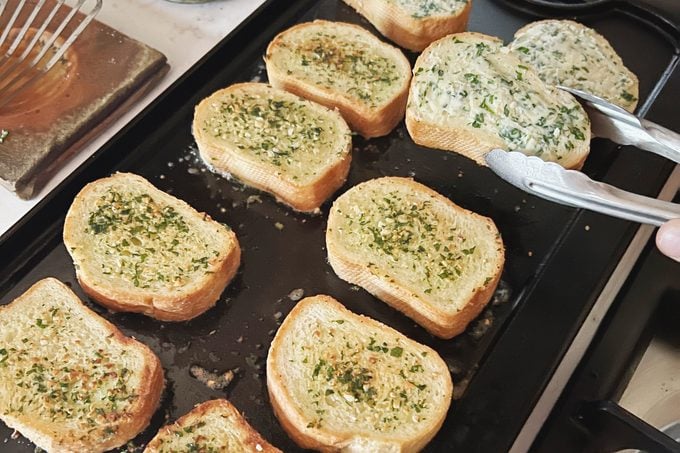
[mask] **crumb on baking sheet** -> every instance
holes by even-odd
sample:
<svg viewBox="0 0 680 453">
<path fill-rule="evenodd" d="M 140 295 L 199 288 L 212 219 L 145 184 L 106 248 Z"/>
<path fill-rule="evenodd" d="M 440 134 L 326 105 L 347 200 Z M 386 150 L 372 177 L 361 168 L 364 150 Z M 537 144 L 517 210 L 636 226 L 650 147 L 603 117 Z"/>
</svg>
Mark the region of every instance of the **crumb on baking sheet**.
<svg viewBox="0 0 680 453">
<path fill-rule="evenodd" d="M 284 229 L 284 225 L 280 222 L 275 222 L 274 226 L 275 226 L 276 229 L 280 230 L 280 231 Z"/>
<path fill-rule="evenodd" d="M 221 373 L 208 371 L 204 368 L 194 364 L 190 369 L 190 372 L 192 376 L 212 390 L 224 390 L 232 381 L 235 375 L 233 370 L 228 370 Z"/>
<path fill-rule="evenodd" d="M 288 295 L 287 297 L 292 301 L 299 301 L 304 295 L 304 290 L 301 288 L 296 288 L 298 289 L 293 289 Z"/>
<path fill-rule="evenodd" d="M 262 199 L 260 195 L 251 195 L 247 197 L 246 202 L 246 207 L 248 207 L 252 204 L 256 204 L 254 203 L 260 204 L 262 203 Z"/>
</svg>

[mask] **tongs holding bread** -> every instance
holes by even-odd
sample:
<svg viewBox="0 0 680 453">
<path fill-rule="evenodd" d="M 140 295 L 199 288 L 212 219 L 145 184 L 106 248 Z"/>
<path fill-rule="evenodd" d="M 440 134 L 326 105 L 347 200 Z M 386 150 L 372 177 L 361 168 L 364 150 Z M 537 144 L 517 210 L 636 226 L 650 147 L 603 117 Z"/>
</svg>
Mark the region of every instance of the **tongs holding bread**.
<svg viewBox="0 0 680 453">
<path fill-rule="evenodd" d="M 543 82 L 535 72 L 505 47 L 500 39 L 477 33 L 467 32 L 448 36 L 433 43 L 420 55 L 414 68 L 406 114 L 406 125 L 411 136 L 417 144 L 457 152 L 484 165 L 484 155 L 492 149 L 499 148 L 537 156 L 544 160 L 556 162 L 567 168 L 580 168 L 588 155 L 590 144 L 590 122 L 584 110 L 573 96 Z"/>
<path fill-rule="evenodd" d="M 621 57 L 607 40 L 595 30 L 577 22 L 569 20 L 543 20 L 530 23 L 517 31 L 512 42 L 507 45 L 526 65 L 531 66 L 542 80 L 551 86 L 565 86 L 593 94 L 621 107 L 630 112 L 634 111 L 639 98 L 639 82 L 637 76 L 625 66 Z"/>
<path fill-rule="evenodd" d="M 485 159 L 488 166 L 500 177 L 521 189 L 546 199 L 570 206 L 589 209 L 605 214 L 633 221 L 659 226 L 672 219 L 680 218 L 680 205 L 628 192 L 604 183 L 594 181 L 580 171 L 566 170 L 558 165 L 516 152 L 508 152 L 498 149 L 486 154 Z M 560 88 L 573 94 L 582 102 L 592 121 L 593 133 L 598 136 L 610 139 L 616 143 L 632 145 L 680 163 L 680 135 L 661 126 L 639 118 L 621 108 L 591 94 L 570 88 Z"/>
</svg>

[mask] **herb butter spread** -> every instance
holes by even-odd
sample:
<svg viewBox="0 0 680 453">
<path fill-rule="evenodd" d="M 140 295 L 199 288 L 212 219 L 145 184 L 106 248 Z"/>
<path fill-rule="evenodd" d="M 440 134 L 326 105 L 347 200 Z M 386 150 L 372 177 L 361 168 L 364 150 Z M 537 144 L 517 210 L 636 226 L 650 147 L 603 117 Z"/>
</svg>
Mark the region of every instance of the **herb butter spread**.
<svg viewBox="0 0 680 453">
<path fill-rule="evenodd" d="M 257 452 L 280 453 L 280 451 L 264 441 L 258 433 L 251 428 L 235 407 L 225 399 L 216 399 L 207 401 L 196 406 L 188 413 L 173 423 L 162 428 L 154 438 L 147 445 L 144 453 L 200 453 Z"/>
<path fill-rule="evenodd" d="M 64 432 L 81 440 L 96 438 L 101 440 L 108 439 L 116 433 L 115 425 L 135 415 L 129 412 L 138 397 L 133 390 L 141 387 L 140 373 L 132 371 L 138 369 L 141 358 L 136 352 L 125 349 L 113 335 L 102 337 L 101 333 L 87 327 L 89 320 L 85 319 L 84 310 L 75 310 L 56 298 L 53 302 L 24 303 L 20 321 L 2 324 L 0 342 L 0 413 L 19 420 L 29 420 L 31 425 L 51 426 L 55 433 Z"/>
<path fill-rule="evenodd" d="M 230 149 L 234 149 L 245 158 L 254 160 L 260 166 L 294 183 L 307 184 L 319 178 L 330 165 L 348 152 L 347 142 L 351 140 L 349 130 L 337 113 L 293 95 L 262 84 L 240 84 L 237 88 L 222 90 L 212 95 L 201 109 L 197 111 L 198 127 L 217 144 Z"/>
<path fill-rule="evenodd" d="M 551 85 L 561 85 L 582 90 L 601 97 L 630 111 L 634 109 L 638 99 L 638 84 L 637 77 L 625 67 L 621 58 L 604 38 L 592 29 L 572 21 L 547 20 L 534 23 L 520 30 L 509 46 L 523 62 L 533 67 L 542 80 Z"/>
<path fill-rule="evenodd" d="M 393 99 L 402 91 L 409 74 L 403 70 L 403 64 L 396 56 L 398 50 L 384 44 L 369 32 L 359 27 L 347 24 L 333 23 L 333 28 L 326 26 L 327 22 L 313 22 L 289 30 L 281 34 L 276 49 L 267 58 L 280 72 L 323 90 L 337 93 L 346 99 L 371 108 L 379 107 Z"/>
<path fill-rule="evenodd" d="M 205 217 L 198 228 L 195 219 L 188 219 L 185 213 L 170 205 L 159 193 L 150 192 L 148 186 L 138 186 L 125 183 L 110 183 L 90 204 L 84 233 L 90 243 L 86 264 L 89 269 L 97 270 L 107 279 L 124 288 L 147 289 L 151 291 L 182 291 L 184 286 L 212 272 L 224 253 L 216 240 L 222 233 L 223 226 Z M 81 253 L 77 245 L 70 250 L 75 256 Z"/>
<path fill-rule="evenodd" d="M 306 427 L 343 432 L 351 425 L 355 435 L 377 432 L 405 437 L 431 420 L 439 409 L 445 394 L 439 379 L 444 379 L 441 369 L 436 368 L 428 356 L 433 353 L 408 340 L 396 332 L 372 329 L 339 311 L 330 313 L 309 309 L 307 314 L 293 322 L 300 326 L 291 328 L 304 335 L 289 335 L 281 345 L 280 356 L 297 358 L 283 365 L 290 381 L 305 384 L 288 386 L 293 401 L 307 401 L 298 408 L 305 420 L 310 420 Z"/>
<path fill-rule="evenodd" d="M 206 420 L 196 420 L 186 425 L 180 426 L 170 426 L 167 432 L 155 442 L 152 451 L 158 453 L 195 452 L 200 453 L 215 453 L 245 451 L 243 446 L 244 440 L 238 431 L 234 430 L 232 424 L 236 423 L 234 414 L 224 413 L 209 414 L 211 417 Z"/>
<path fill-rule="evenodd" d="M 216 438 L 212 427 L 206 428 L 206 422 L 202 421 L 197 421 L 186 426 L 171 427 L 168 433 L 158 441 L 153 451 L 160 453 L 191 452 L 212 453 L 216 453 L 224 451 L 230 451 L 229 448 L 233 448 L 239 445 L 233 445 L 229 438 L 229 431 L 220 432 L 220 439 Z"/>
<path fill-rule="evenodd" d="M 352 261 L 359 260 L 377 277 L 391 283 L 397 282 L 416 296 L 428 301 L 443 310 L 456 312 L 463 308 L 456 305 L 458 300 L 466 300 L 467 295 L 490 282 L 494 275 L 500 247 L 493 232 L 490 240 L 485 240 L 490 234 L 482 235 L 474 230 L 481 228 L 487 234 L 487 224 L 471 215 L 458 215 L 449 205 L 445 205 L 438 194 L 427 191 L 415 191 L 411 186 L 399 183 L 399 178 L 383 178 L 359 185 L 340 197 L 333 206 L 333 233 L 346 254 L 353 256 Z M 458 293 L 463 297 L 450 297 Z"/>
<path fill-rule="evenodd" d="M 467 5 L 470 0 L 384 0 L 388 3 L 392 3 L 409 14 L 414 18 L 418 19 L 444 15 L 447 16 L 459 14 Z"/>
<path fill-rule="evenodd" d="M 416 119 L 448 129 L 462 129 L 507 150 L 538 156 L 549 161 L 562 162 L 574 150 L 587 149 L 590 137 L 589 121 L 583 109 L 572 96 L 544 84 L 528 66 L 512 54 L 499 40 L 479 38 L 476 34 L 467 33 L 440 39 L 419 57 L 411 87 L 408 109 Z"/>
</svg>

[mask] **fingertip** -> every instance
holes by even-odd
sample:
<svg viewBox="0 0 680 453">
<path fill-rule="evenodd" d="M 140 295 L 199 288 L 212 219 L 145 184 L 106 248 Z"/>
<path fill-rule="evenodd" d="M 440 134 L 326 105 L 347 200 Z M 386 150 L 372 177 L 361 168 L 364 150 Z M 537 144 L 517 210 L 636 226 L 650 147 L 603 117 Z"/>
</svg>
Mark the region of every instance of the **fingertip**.
<svg viewBox="0 0 680 453">
<path fill-rule="evenodd" d="M 660 252 L 674 260 L 680 262 L 680 219 L 674 219 L 662 225 L 656 235 L 656 244 Z"/>
</svg>

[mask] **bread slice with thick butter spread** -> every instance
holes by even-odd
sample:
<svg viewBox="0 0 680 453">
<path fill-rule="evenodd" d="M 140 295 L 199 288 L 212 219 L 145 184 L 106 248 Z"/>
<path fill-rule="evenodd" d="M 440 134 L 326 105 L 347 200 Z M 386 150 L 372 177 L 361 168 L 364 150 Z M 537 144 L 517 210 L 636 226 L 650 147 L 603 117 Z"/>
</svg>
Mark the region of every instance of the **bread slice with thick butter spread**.
<svg viewBox="0 0 680 453">
<path fill-rule="evenodd" d="M 351 158 L 351 131 L 338 112 L 279 89 L 260 83 L 240 83 L 218 91 L 202 101 L 196 107 L 192 128 L 202 159 L 217 173 L 233 175 L 247 184 L 268 192 L 298 211 L 310 212 L 317 210 L 324 201 L 344 183 L 350 166 Z"/>
<path fill-rule="evenodd" d="M 473 0 L 343 0 L 369 20 L 373 26 L 388 38 L 402 47 L 415 51 L 421 51 L 432 42 L 449 34 L 465 31 L 467 25 Z"/>
<path fill-rule="evenodd" d="M 442 195 L 410 179 L 397 177 L 382 177 L 357 185 L 339 197 L 333 204 L 328 221 L 326 240 L 329 261 L 336 274 L 342 279 L 359 286 L 413 319 L 436 336 L 450 338 L 461 333 L 490 300 L 500 278 L 504 262 L 504 247 L 499 233 L 492 220 L 461 208 Z"/>
<path fill-rule="evenodd" d="M 102 452 L 124 445 L 147 426 L 158 405 L 164 384 L 161 362 L 149 348 L 135 340 L 124 336 L 116 327 L 87 308 L 70 289 L 56 279 L 47 278 L 38 282 L 10 304 L 0 309 L 0 419 L 47 452 Z"/>
<path fill-rule="evenodd" d="M 202 403 L 173 423 L 162 428 L 159 432 L 148 444 L 143 453 L 164 453 L 187 452 L 210 453 L 214 452 L 235 453 L 280 453 L 280 450 L 272 446 L 255 431 L 232 404 L 223 398 Z"/>
<path fill-rule="evenodd" d="M 431 44 L 419 57 L 415 65 L 406 115 L 406 125 L 411 136 L 416 143 L 429 147 L 458 152 L 484 165 L 484 154 L 496 148 L 538 156 L 544 160 L 556 162 L 567 168 L 580 168 L 588 155 L 590 144 L 590 122 L 584 110 L 572 95 L 544 83 L 534 71 L 503 45 L 499 39 L 478 33 L 466 32 L 445 37 Z"/>
<path fill-rule="evenodd" d="M 301 300 L 287 316 L 272 342 L 267 359 L 267 386 L 275 414 L 288 434 L 302 447 L 329 452 L 343 451 L 414 452 L 421 450 L 435 435 L 444 421 L 451 401 L 453 388 L 448 367 L 435 351 L 370 318 L 352 313 L 331 297 L 320 295 Z"/>
<path fill-rule="evenodd" d="M 228 227 L 211 219 L 207 214 L 199 213 L 186 203 L 159 190 L 142 177 L 128 173 L 117 173 L 110 177 L 100 179 L 85 186 L 75 198 L 66 216 L 63 234 L 64 243 L 74 262 L 79 283 L 88 295 L 111 310 L 137 312 L 165 321 L 183 321 L 198 316 L 213 306 L 238 269 L 240 261 L 240 248 L 234 232 Z"/>
<path fill-rule="evenodd" d="M 318 20 L 311 22 L 295 25 L 276 36 L 268 46 L 265 59 L 269 82 L 273 85 L 332 108 L 337 108 L 353 130 L 367 138 L 386 135 L 400 122 L 404 115 L 410 77 L 410 64 L 400 50 L 383 42 L 362 27 L 346 23 Z"/>
<path fill-rule="evenodd" d="M 521 60 L 532 67 L 543 81 L 551 85 L 560 85 L 581 90 L 598 96 L 631 112 L 635 110 L 639 94 L 639 84 L 637 76 L 625 66 L 622 59 L 607 40 L 593 29 L 579 23 L 568 20 L 544 20 L 531 23 L 517 31 L 514 40 L 508 45 Z"/>
</svg>

